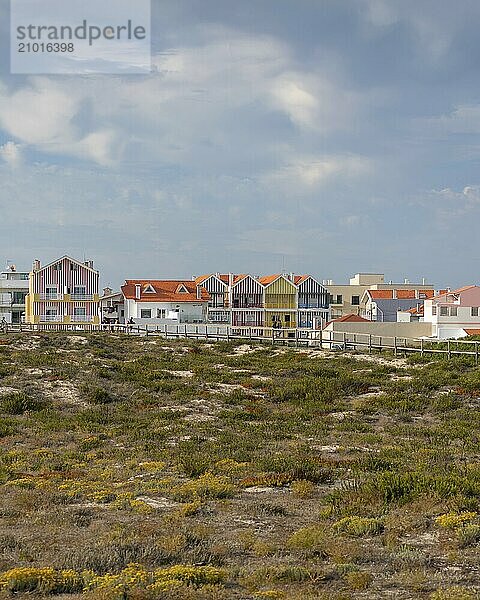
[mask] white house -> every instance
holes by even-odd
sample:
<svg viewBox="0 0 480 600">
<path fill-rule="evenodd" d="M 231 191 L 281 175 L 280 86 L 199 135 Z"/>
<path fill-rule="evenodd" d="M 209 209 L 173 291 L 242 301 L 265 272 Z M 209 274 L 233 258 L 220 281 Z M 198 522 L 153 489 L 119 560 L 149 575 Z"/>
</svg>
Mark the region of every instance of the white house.
<svg viewBox="0 0 480 600">
<path fill-rule="evenodd" d="M 445 291 L 434 297 L 424 301 L 424 322 L 428 322 L 432 324 L 432 335 L 440 339 L 456 338 L 463 337 L 470 335 L 480 335 L 480 287 L 475 285 L 469 285 L 453 291 Z"/>
<path fill-rule="evenodd" d="M 125 322 L 133 322 L 137 324 L 169 324 L 192 323 L 205 323 L 207 319 L 208 304 L 211 297 L 203 286 L 197 285 L 195 281 L 183 280 L 136 280 L 126 280 L 121 289 L 124 299 L 124 316 Z"/>
</svg>

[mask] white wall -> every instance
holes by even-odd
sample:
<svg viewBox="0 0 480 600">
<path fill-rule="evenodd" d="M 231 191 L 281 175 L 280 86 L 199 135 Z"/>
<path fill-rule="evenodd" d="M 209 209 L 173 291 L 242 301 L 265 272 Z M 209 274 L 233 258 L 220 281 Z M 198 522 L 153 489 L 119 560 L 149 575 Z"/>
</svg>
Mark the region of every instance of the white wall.
<svg viewBox="0 0 480 600">
<path fill-rule="evenodd" d="M 125 302 L 125 318 L 127 322 L 131 317 L 137 323 L 143 324 L 148 323 L 161 324 L 165 323 L 206 322 L 206 317 L 207 303 L 185 302 L 138 302 L 128 298 Z M 141 313 L 142 309 L 151 310 L 151 318 L 141 318 Z M 166 310 L 166 319 L 157 318 L 157 310 Z M 178 318 L 176 318 L 176 310 L 178 306 Z"/>
</svg>

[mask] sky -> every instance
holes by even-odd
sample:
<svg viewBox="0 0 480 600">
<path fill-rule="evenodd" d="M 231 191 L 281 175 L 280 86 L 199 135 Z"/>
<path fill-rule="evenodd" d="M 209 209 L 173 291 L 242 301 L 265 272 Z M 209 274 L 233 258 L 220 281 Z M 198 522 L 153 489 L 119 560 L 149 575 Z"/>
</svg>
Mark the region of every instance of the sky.
<svg viewBox="0 0 480 600">
<path fill-rule="evenodd" d="M 27 270 L 35 257 L 45 263 L 65 254 L 94 260 L 103 284 L 118 288 L 125 278 L 187 278 L 207 272 L 306 273 L 341 284 L 356 272 L 384 272 L 387 279 L 419 281 L 424 277 L 437 288 L 480 282 L 480 254 L 477 241 L 480 219 L 480 2 L 471 0 L 252 0 L 152 0 L 152 72 L 145 75 L 10 75 L 9 70 L 9 3 L 0 1 L 0 267 L 8 260 Z"/>
</svg>

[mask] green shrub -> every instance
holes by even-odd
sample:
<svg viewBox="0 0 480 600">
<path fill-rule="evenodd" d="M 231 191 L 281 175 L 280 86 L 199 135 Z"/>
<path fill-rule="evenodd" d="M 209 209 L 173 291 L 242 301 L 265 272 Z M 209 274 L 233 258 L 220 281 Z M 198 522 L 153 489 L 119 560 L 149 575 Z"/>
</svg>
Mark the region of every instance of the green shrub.
<svg viewBox="0 0 480 600">
<path fill-rule="evenodd" d="M 86 401 L 93 405 L 102 405 L 111 403 L 115 400 L 108 391 L 103 388 L 98 387 L 88 388 L 84 389 Z"/>
<path fill-rule="evenodd" d="M 21 415 L 28 411 L 38 411 L 45 407 L 45 403 L 38 399 L 32 397 L 23 392 L 12 392 L 0 396 L 0 412 L 12 415 Z"/>
</svg>

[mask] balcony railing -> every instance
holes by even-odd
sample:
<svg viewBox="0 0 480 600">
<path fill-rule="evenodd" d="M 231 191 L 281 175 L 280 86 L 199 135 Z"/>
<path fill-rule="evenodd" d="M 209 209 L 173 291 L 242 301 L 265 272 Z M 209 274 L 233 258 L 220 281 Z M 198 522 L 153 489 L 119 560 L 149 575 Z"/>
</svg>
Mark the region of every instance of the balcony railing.
<svg viewBox="0 0 480 600">
<path fill-rule="evenodd" d="M 63 294 L 61 294 L 56 292 L 54 293 L 44 293 L 40 294 L 40 300 L 48 300 L 46 301 L 53 300 L 63 300 Z"/>
<path fill-rule="evenodd" d="M 88 315 L 72 315 L 71 317 L 71 321 L 74 322 L 90 322 L 92 321 L 92 317 Z"/>
<path fill-rule="evenodd" d="M 72 294 L 71 296 L 71 300 L 76 301 L 93 301 L 94 294 L 87 294 L 81 293 L 83 294 Z"/>
<path fill-rule="evenodd" d="M 55 315 L 49 314 L 51 315 L 43 315 L 40 317 L 40 321 L 43 322 L 59 322 L 63 321 L 63 316 L 61 315 Z"/>
</svg>

